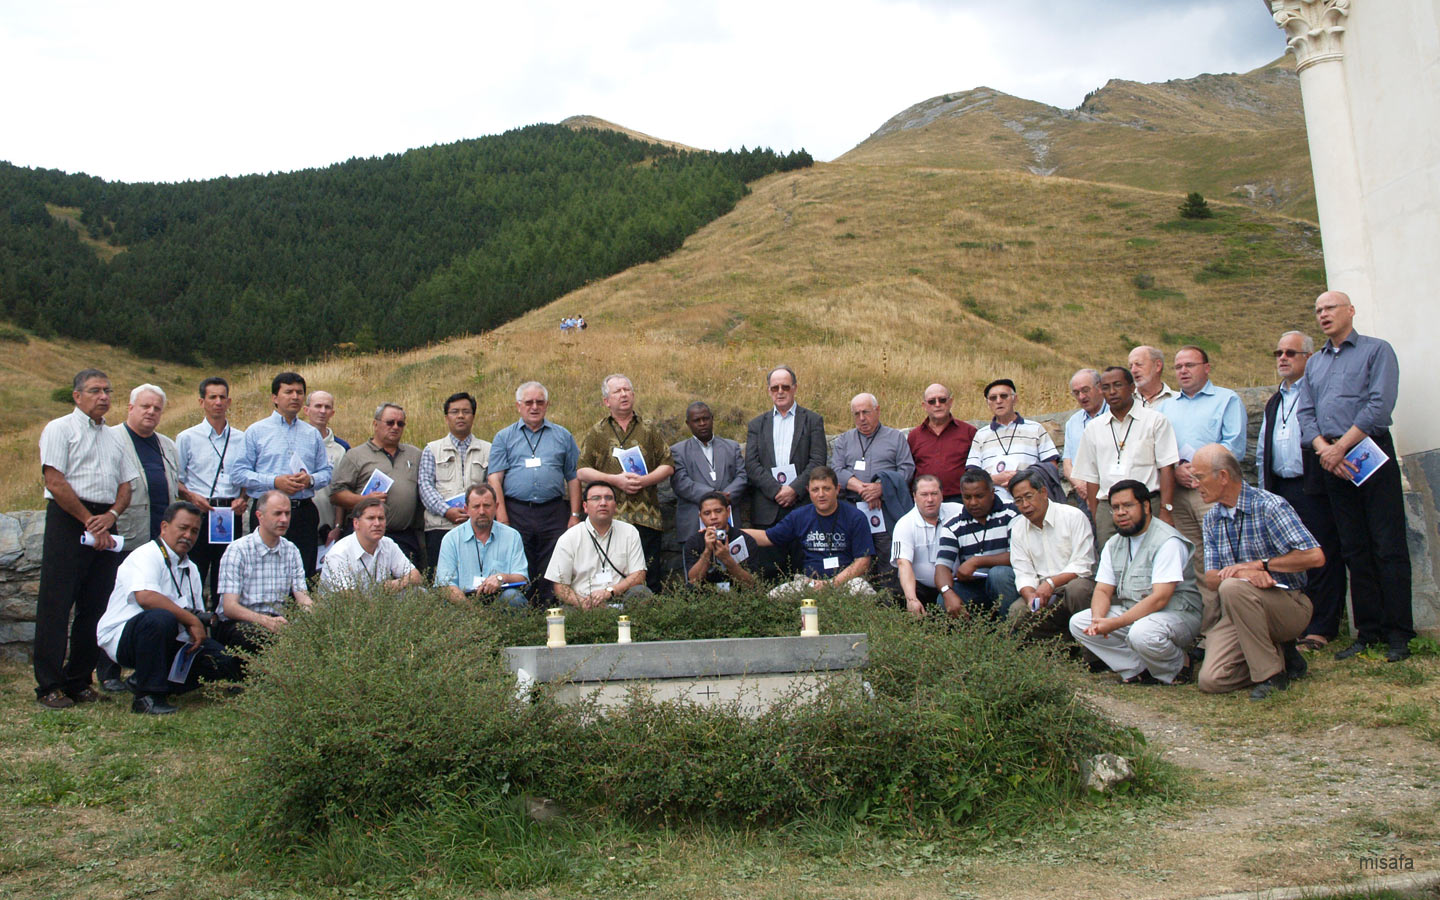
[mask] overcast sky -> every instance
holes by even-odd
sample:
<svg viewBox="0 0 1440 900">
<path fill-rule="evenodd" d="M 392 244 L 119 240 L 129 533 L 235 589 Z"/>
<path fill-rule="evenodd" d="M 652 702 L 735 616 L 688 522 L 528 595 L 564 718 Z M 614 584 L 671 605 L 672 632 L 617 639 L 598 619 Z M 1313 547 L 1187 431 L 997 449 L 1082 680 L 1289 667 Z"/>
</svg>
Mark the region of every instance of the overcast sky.
<svg viewBox="0 0 1440 900">
<path fill-rule="evenodd" d="M 303 168 L 485 135 L 583 112 L 656 136 L 711 149 L 766 146 L 779 150 L 806 148 L 821 161 L 852 148 L 892 115 L 923 99 L 980 85 L 1067 108 L 1110 78 L 1150 81 L 1253 69 L 1281 55 L 1285 44 L 1259 0 L 805 0 L 712 0 L 461 2 L 331 2 L 252 0 L 246 4 L 40 0 L 0 0 L 0 160 L 127 181 L 169 181 Z"/>
</svg>

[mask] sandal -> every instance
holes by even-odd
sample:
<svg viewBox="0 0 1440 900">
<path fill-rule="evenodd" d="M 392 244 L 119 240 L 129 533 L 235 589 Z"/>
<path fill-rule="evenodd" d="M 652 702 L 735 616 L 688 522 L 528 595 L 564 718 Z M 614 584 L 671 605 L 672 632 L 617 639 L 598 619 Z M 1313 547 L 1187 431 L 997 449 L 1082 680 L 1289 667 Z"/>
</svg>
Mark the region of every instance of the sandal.
<svg viewBox="0 0 1440 900">
<path fill-rule="evenodd" d="M 1296 641 L 1297 648 L 1304 650 L 1318 651 L 1324 649 L 1328 644 L 1328 640 L 1322 637 L 1315 635 L 1307 635 Z"/>
</svg>

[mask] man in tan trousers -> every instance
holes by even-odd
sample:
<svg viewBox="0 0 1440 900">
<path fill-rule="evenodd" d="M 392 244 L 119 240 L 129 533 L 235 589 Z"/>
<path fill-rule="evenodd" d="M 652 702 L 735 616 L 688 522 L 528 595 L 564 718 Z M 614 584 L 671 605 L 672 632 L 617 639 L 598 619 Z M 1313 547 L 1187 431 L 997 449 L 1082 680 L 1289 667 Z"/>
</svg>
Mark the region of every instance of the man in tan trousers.
<svg viewBox="0 0 1440 900">
<path fill-rule="evenodd" d="M 1306 571 L 1324 563 L 1324 553 L 1286 500 L 1243 483 L 1238 459 L 1223 445 L 1210 444 L 1196 452 L 1191 465 L 1203 502 L 1214 504 L 1203 520 L 1205 581 L 1219 595 L 1220 619 L 1206 634 L 1207 648 L 1197 682 L 1201 692 L 1220 693 L 1251 687 L 1250 699 L 1262 700 L 1304 674 L 1305 664 L 1294 643 L 1309 623 L 1313 606 L 1303 592 Z"/>
</svg>

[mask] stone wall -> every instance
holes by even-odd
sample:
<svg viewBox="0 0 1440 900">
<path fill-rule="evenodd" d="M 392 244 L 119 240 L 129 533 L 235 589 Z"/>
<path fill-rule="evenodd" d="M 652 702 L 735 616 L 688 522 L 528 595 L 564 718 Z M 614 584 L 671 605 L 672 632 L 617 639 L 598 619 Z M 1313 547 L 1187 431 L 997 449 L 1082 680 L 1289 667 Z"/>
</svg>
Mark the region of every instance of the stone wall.
<svg viewBox="0 0 1440 900">
<path fill-rule="evenodd" d="M 33 639 L 35 604 L 43 537 L 44 513 L 37 511 L 22 511 L 0 514 L 0 658 L 28 660 Z M 1435 577 L 1440 568 L 1440 518 L 1436 502 L 1440 495 L 1440 451 L 1404 458 L 1403 463 L 1408 542 L 1412 561 L 1416 628 L 1431 631 L 1440 630 L 1440 590 Z M 1249 436 L 1245 468 L 1247 480 L 1255 480 L 1253 457 L 1265 403 L 1274 388 L 1242 388 L 1239 392 L 1249 411 Z M 675 500 L 666 482 L 659 491 L 666 522 L 664 564 L 667 571 L 679 570 L 679 545 L 675 538 L 673 520 Z M 1073 410 L 1029 416 L 1047 425 L 1058 447 L 1063 445 L 1063 427 Z"/>
</svg>

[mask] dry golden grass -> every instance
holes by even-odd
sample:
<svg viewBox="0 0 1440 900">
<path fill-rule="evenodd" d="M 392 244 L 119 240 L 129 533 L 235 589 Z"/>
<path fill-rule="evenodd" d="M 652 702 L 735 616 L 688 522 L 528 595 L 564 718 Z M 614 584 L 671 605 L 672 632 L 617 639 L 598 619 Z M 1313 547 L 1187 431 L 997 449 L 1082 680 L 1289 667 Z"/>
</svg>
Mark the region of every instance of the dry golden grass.
<svg viewBox="0 0 1440 900">
<path fill-rule="evenodd" d="M 587 128 L 616 131 L 638 140 L 649 143 L 658 144 L 678 150 L 685 151 L 699 151 L 699 149 L 679 142 L 661 139 L 617 124 L 595 116 L 581 114 L 568 117 L 558 124 L 576 130 Z"/>
<path fill-rule="evenodd" d="M 1309 326 L 1320 252 L 1314 227 L 1238 207 L 1223 207 L 1217 234 L 1170 230 L 1179 196 L 1006 172 L 826 164 L 766 178 L 728 215 L 705 227 L 672 256 L 601 280 L 485 335 L 459 338 L 407 353 L 337 358 L 294 364 L 312 386 L 336 393 L 339 411 L 332 425 L 351 442 L 367 438 L 374 405 L 391 400 L 411 410 L 409 440 L 420 445 L 444 433 L 439 403 L 452 390 L 469 390 L 481 399 L 476 431 L 487 436 L 514 419 L 513 389 L 533 377 L 553 390 L 552 419 L 580 432 L 602 416 L 598 390 L 601 376 L 622 370 L 635 380 L 642 410 L 679 440 L 684 407 L 698 397 L 713 404 L 720 433 L 743 439 L 745 421 L 769 404 L 761 382 L 769 367 L 786 362 L 800 374 L 799 402 L 826 415 L 831 432 L 849 428 L 848 399 L 861 390 L 877 393 L 887 422 L 905 426 L 921 419 L 918 398 L 926 385 L 939 379 L 957 392 L 956 414 L 975 419 L 986 414 L 979 389 L 993 377 L 1012 377 L 1020 387 L 1022 412 L 1068 409 L 1067 378 L 1079 366 L 1123 363 L 1130 340 L 1174 349 L 1193 335 L 1210 340 L 1217 383 L 1238 386 L 1268 382 L 1274 376 L 1268 351 L 1281 330 Z M 34 447 L 44 421 L 66 410 L 48 395 L 85 364 L 111 369 L 119 401 L 142 379 L 175 389 L 161 431 L 172 435 L 200 418 L 193 392 L 202 370 L 145 363 L 103 346 L 34 342 L 11 353 L 0 386 L 11 399 L 0 458 L 12 463 L 0 479 L 0 509 L 35 507 L 42 501 Z M 269 412 L 269 379 L 289 363 L 227 371 L 235 401 L 232 419 L 244 426 Z M 1194 278 L 1208 262 L 1238 258 L 1251 269 L 1244 275 L 1199 284 Z M 582 312 L 591 326 L 581 335 L 560 336 L 559 318 Z M 1145 299 L 1132 282 L 1138 273 L 1153 276 L 1157 299 Z"/>
</svg>

